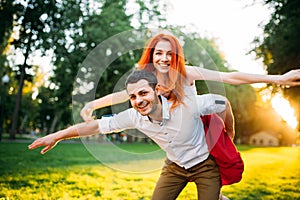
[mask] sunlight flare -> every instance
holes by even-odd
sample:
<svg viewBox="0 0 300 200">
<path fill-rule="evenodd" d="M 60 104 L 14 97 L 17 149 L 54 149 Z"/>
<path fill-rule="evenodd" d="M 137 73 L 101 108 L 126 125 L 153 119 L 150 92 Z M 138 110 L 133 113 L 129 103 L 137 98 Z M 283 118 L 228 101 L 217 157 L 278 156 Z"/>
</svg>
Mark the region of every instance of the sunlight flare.
<svg viewBox="0 0 300 200">
<path fill-rule="evenodd" d="M 296 118 L 294 109 L 291 107 L 289 101 L 283 98 L 281 94 L 277 94 L 271 99 L 272 106 L 277 113 L 288 123 L 288 125 L 294 129 L 296 128 L 298 123 Z"/>
</svg>

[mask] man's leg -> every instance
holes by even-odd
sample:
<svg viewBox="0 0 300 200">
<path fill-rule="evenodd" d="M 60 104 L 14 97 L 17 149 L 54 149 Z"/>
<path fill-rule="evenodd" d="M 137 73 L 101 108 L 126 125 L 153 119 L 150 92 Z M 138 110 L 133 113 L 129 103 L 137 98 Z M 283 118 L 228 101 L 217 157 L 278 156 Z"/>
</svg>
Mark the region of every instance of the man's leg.
<svg viewBox="0 0 300 200">
<path fill-rule="evenodd" d="M 208 159 L 201 163 L 187 170 L 191 175 L 191 179 L 196 183 L 198 194 L 198 199 L 205 200 L 218 200 L 220 196 L 221 183 L 219 170 L 217 166 L 213 157 L 209 155 Z"/>
<path fill-rule="evenodd" d="M 185 170 L 170 161 L 166 160 L 166 163 L 162 170 L 160 177 L 157 183 L 153 193 L 152 200 L 175 200 L 186 185 L 188 183 L 188 179 L 187 179 Z"/>
</svg>

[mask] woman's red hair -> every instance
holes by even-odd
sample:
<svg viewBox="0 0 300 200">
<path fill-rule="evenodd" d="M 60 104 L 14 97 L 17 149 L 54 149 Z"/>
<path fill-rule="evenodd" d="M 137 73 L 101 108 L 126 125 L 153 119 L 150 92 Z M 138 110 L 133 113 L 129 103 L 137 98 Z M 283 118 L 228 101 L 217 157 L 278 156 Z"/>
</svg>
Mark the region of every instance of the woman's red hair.
<svg viewBox="0 0 300 200">
<path fill-rule="evenodd" d="M 140 70 L 147 70 L 153 72 L 156 70 L 153 64 L 153 53 L 156 46 L 158 42 L 163 41 L 167 41 L 171 44 L 172 52 L 170 67 L 168 74 L 169 79 L 166 85 L 157 87 L 163 93 L 171 93 L 167 98 L 173 102 L 171 109 L 173 109 L 181 103 L 183 103 L 183 98 L 185 94 L 184 90 L 184 86 L 186 83 L 186 72 L 185 65 L 183 48 L 181 46 L 179 42 L 174 36 L 170 35 L 162 34 L 158 34 L 147 41 L 137 67 Z"/>
</svg>

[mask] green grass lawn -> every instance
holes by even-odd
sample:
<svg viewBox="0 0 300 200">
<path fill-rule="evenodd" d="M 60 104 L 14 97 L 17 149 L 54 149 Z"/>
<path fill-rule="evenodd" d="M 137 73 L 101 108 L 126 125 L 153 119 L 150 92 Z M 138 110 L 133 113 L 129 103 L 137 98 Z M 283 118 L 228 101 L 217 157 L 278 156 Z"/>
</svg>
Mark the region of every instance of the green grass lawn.
<svg viewBox="0 0 300 200">
<path fill-rule="evenodd" d="M 125 152 L 130 152 L 138 157 L 123 157 L 113 151 L 110 152 L 110 145 L 98 145 L 94 144 L 88 147 L 80 143 L 76 144 L 60 143 L 52 150 L 43 156 L 39 154 L 40 149 L 31 151 L 26 148 L 29 143 L 0 143 L 0 199 L 37 199 L 97 199 L 112 200 L 151 199 L 151 195 L 162 166 L 164 158 L 164 154 L 158 150 L 157 145 L 142 144 L 120 145 L 118 148 Z M 300 148 L 285 147 L 275 148 L 260 148 L 240 147 L 242 156 L 245 163 L 245 170 L 242 182 L 232 185 L 223 187 L 222 192 L 233 200 L 267 200 L 271 199 L 286 200 L 300 199 Z M 196 189 L 194 183 L 189 183 L 180 195 L 178 199 L 182 200 L 189 199 L 196 199 Z M 146 155 L 145 158 L 137 156 L 152 151 L 157 151 L 155 158 L 149 159 Z M 155 166 L 152 170 L 136 171 L 136 166 Z M 97 156 L 101 154 L 104 157 L 111 158 L 102 163 Z"/>
</svg>

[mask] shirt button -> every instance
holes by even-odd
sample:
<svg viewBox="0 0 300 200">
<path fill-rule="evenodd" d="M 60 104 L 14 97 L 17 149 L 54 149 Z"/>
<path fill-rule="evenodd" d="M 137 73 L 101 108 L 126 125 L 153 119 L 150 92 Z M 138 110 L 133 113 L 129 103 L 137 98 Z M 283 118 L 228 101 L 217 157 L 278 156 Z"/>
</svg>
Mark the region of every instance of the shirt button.
<svg viewBox="0 0 300 200">
<path fill-rule="evenodd" d="M 169 143 L 172 143 L 172 141 L 169 141 Z"/>
<path fill-rule="evenodd" d="M 166 135 L 169 133 L 164 133 Z"/>
</svg>

